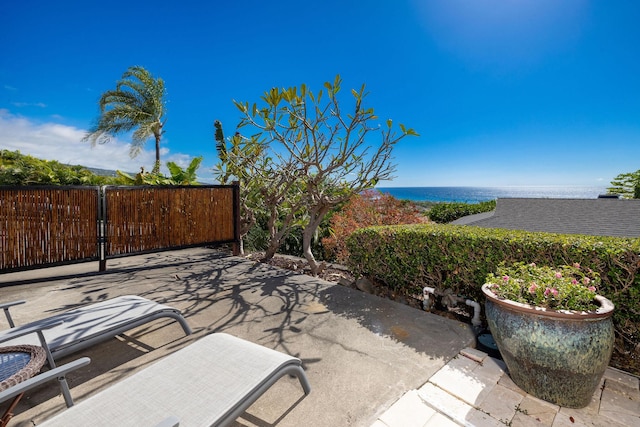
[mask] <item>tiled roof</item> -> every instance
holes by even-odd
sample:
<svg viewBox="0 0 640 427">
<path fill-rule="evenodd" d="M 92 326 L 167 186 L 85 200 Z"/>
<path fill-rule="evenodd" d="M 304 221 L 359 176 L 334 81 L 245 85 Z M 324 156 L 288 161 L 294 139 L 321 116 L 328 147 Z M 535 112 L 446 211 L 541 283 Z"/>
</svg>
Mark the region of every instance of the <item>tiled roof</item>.
<svg viewBox="0 0 640 427">
<path fill-rule="evenodd" d="M 602 236 L 630 237 L 635 238 L 640 237 L 640 199 L 627 200 L 621 199 L 546 199 L 524 198 L 506 198 L 497 200 L 496 210 L 492 212 L 465 217 L 453 222 L 453 224 L 479 226 L 477 227 L 514 229 L 532 231 L 540 231 L 567 234 L 578 234 Z"/>
</svg>

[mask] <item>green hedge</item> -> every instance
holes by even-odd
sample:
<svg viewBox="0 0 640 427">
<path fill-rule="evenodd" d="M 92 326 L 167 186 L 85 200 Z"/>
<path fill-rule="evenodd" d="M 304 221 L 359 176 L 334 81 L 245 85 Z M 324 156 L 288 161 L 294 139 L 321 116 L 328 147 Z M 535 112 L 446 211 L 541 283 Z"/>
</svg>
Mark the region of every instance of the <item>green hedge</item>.
<svg viewBox="0 0 640 427">
<path fill-rule="evenodd" d="M 496 209 L 496 200 L 487 201 L 478 203 L 462 203 L 454 202 L 438 203 L 432 206 L 427 213 L 428 218 L 432 221 L 438 223 L 448 223 L 465 216 L 492 211 Z"/>
<path fill-rule="evenodd" d="M 424 286 L 453 290 L 456 294 L 484 302 L 481 287 L 487 274 L 494 271 L 500 262 L 534 262 L 541 265 L 555 265 L 579 263 L 600 273 L 602 281 L 601 287 L 598 292 L 613 301 L 616 306 L 613 318 L 616 329 L 616 345 L 613 365 L 622 363 L 617 361 L 626 359 L 627 366 L 616 366 L 625 370 L 640 373 L 640 347 L 636 348 L 640 338 L 640 239 L 571 235 L 434 224 L 418 224 L 403 226 L 372 227 L 359 230 L 352 234 L 347 242 L 350 253 L 349 266 L 355 274 L 361 275 L 390 288 L 398 294 L 421 294 Z"/>
</svg>

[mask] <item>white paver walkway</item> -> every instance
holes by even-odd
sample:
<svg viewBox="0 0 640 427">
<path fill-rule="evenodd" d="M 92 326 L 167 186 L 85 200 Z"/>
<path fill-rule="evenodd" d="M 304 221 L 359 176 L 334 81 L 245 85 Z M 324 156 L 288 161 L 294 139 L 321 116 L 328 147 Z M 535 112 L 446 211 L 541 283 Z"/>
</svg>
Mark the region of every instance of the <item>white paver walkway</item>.
<svg viewBox="0 0 640 427">
<path fill-rule="evenodd" d="M 640 378 L 612 368 L 606 370 L 601 385 L 596 391 L 590 404 L 581 410 L 561 407 L 536 398 L 526 393 L 513 383 L 506 372 L 506 368 L 503 362 L 475 349 L 467 348 L 437 372 L 420 389 L 407 392 L 375 421 L 371 427 L 439 427 L 458 426 L 495 427 L 512 426 L 585 427 L 590 426 L 605 427 L 640 427 Z"/>
</svg>

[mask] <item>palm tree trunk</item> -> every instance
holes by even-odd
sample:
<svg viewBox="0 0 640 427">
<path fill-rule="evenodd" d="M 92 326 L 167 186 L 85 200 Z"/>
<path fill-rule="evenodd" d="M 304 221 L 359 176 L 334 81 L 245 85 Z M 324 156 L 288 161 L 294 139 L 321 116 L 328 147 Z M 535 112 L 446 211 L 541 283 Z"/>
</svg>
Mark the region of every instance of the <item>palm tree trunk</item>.
<svg viewBox="0 0 640 427">
<path fill-rule="evenodd" d="M 155 162 L 152 173 L 156 173 L 156 174 L 160 172 L 160 145 L 161 135 L 157 134 L 155 136 Z"/>
</svg>

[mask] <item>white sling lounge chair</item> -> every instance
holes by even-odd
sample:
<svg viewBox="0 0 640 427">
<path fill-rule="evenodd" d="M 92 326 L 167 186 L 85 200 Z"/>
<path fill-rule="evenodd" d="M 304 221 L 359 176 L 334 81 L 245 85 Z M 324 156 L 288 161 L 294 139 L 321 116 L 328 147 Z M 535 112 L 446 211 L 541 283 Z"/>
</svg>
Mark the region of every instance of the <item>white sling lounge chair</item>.
<svg viewBox="0 0 640 427">
<path fill-rule="evenodd" d="M 6 341 L 4 345 L 15 345 L 22 344 L 41 345 L 37 335 L 33 333 L 10 341 L 3 339 L 7 334 L 14 334 L 22 330 L 39 329 L 44 329 L 44 335 L 52 356 L 57 359 L 112 338 L 129 330 L 155 320 L 168 317 L 178 321 L 187 335 L 191 334 L 191 330 L 179 310 L 138 296 L 126 295 L 81 307 L 43 319 L 20 326 L 15 326 L 9 311 L 10 307 L 24 303 L 24 301 L 0 304 L 0 308 L 4 310 L 8 323 L 11 328 L 0 332 L 0 341 Z M 58 324 L 50 327 L 53 322 Z"/>
<path fill-rule="evenodd" d="M 310 391 L 310 386 L 298 358 L 222 333 L 216 333 L 207 336 L 65 410 L 40 425 L 44 427 L 97 426 L 141 427 L 163 425 L 170 419 L 174 426 L 179 422 L 180 427 L 207 426 L 228 426 L 281 377 L 287 375 L 297 376 L 306 396 Z"/>
<path fill-rule="evenodd" d="M 18 330 L 12 329 L 3 334 L 0 338 L 0 371 L 1 375 L 0 388 L 0 405 L 9 402 L 0 421 L 0 425 L 5 426 L 13 415 L 13 410 L 24 393 L 49 381 L 58 380 L 67 407 L 71 407 L 73 402 L 66 379 L 66 373 L 88 364 L 91 360 L 86 357 L 73 361 L 61 366 L 57 367 L 43 335 L 43 328 L 35 326 Z M 39 342 L 37 346 L 28 345 L 6 346 L 6 342 L 15 341 L 28 335 L 36 335 Z M 45 358 L 48 362 L 50 369 L 44 372 L 39 373 L 41 366 L 45 363 Z M 55 327 L 58 323 L 49 323 L 45 328 Z M 19 354 L 31 355 L 27 358 L 18 356 Z"/>
</svg>

